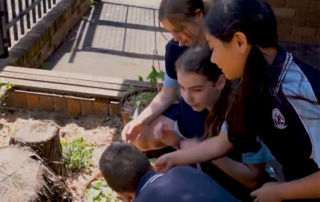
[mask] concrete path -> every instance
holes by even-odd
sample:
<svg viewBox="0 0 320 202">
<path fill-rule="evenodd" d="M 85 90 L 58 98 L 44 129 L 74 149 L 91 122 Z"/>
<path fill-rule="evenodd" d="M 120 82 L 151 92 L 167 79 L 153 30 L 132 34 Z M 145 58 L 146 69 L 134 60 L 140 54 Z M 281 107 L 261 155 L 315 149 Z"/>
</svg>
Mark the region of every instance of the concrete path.
<svg viewBox="0 0 320 202">
<path fill-rule="evenodd" d="M 172 36 L 168 33 L 163 31 L 160 27 L 158 19 L 158 8 L 161 0 L 101 0 L 83 19 L 72 31 L 63 44 L 51 58 L 46 63 L 44 67 L 48 69 L 93 75 L 117 77 L 124 79 L 132 79 L 136 80 L 140 76 L 146 77 L 149 73 L 153 64 L 158 68 L 164 69 L 164 60 L 165 45 Z M 295 43 L 282 43 L 282 45 L 303 61 L 320 69 L 320 45 L 306 45 Z"/>
<path fill-rule="evenodd" d="M 61 46 L 53 56 L 45 63 L 44 68 L 61 71 L 103 76 L 119 77 L 125 79 L 138 79 L 139 75 L 146 77 L 151 70 L 153 64 L 158 68 L 164 69 L 164 60 L 165 45 L 171 37 L 169 33 L 164 32 L 160 27 L 158 19 L 158 8 L 161 0 L 103 0 L 94 7 L 72 31 Z"/>
</svg>

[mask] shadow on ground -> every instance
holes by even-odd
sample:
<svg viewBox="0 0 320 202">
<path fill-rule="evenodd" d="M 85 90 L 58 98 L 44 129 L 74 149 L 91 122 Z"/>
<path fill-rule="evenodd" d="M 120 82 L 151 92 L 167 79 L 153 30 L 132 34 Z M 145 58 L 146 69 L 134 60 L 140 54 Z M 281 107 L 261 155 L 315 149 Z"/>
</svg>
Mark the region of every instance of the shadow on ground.
<svg viewBox="0 0 320 202">
<path fill-rule="evenodd" d="M 56 66 L 62 65 L 61 60 L 67 60 L 63 63 L 85 65 L 86 61 L 81 63 L 81 60 L 87 59 L 83 57 L 92 57 L 93 52 L 94 58 L 90 65 L 105 65 L 106 61 L 102 59 L 103 55 L 98 58 L 97 56 L 99 53 L 109 57 L 111 61 L 113 56 L 119 56 L 125 58 L 131 58 L 137 60 L 141 59 L 143 64 L 147 60 L 155 62 L 164 61 L 164 49 L 165 45 L 171 36 L 161 28 L 158 19 L 158 9 L 139 6 L 128 5 L 119 3 L 114 3 L 101 1 L 96 4 L 94 8 L 84 16 L 82 20 L 72 31 L 58 50 L 46 63 L 46 69 L 56 69 Z M 86 56 L 78 54 L 86 53 Z M 67 58 L 61 59 L 67 55 L 68 54 Z"/>
</svg>

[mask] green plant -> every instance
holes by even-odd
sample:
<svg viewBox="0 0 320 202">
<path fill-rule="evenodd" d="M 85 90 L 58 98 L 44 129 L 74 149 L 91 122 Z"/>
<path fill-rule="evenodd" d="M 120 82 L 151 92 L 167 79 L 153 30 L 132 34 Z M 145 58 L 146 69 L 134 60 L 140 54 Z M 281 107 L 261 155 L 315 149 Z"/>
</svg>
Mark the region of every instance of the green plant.
<svg viewBox="0 0 320 202">
<path fill-rule="evenodd" d="M 158 88 L 159 79 L 161 81 L 165 80 L 164 79 L 165 73 L 161 70 L 155 70 L 157 69 L 153 66 L 152 65 L 152 69 L 151 71 L 147 77 L 147 81 L 149 81 L 149 84 L 150 82 L 152 88 Z M 144 81 L 143 77 L 141 76 L 139 76 L 139 81 Z"/>
<path fill-rule="evenodd" d="M 110 187 L 109 187 L 105 181 L 98 180 L 91 183 L 91 187 L 88 189 L 86 189 L 85 194 L 89 202 L 119 202 L 121 201 L 116 198 L 116 196 L 115 191 L 114 193 Z"/>
<path fill-rule="evenodd" d="M 159 69 L 158 71 L 153 65 L 152 68 L 152 69 L 146 79 L 150 84 L 152 88 L 157 89 L 156 91 L 152 91 L 148 92 L 144 91 L 141 92 L 136 96 L 132 99 L 133 104 L 138 107 L 148 105 L 160 90 L 159 85 L 159 81 L 163 81 L 165 75 L 163 71 Z M 139 76 L 139 81 L 144 81 L 143 77 L 141 76 Z M 133 87 L 130 87 L 129 89 L 129 93 L 130 91 L 132 92 L 134 91 Z"/>
<path fill-rule="evenodd" d="M 12 87 L 13 89 L 13 84 L 7 83 L 1 83 L 0 81 L 0 102 L 1 104 L 4 100 L 6 96 L 7 91 L 11 89 Z"/>
<path fill-rule="evenodd" d="M 61 140 L 63 158 L 66 164 L 66 167 L 74 171 L 86 168 L 90 165 L 90 162 L 92 157 L 93 149 L 92 147 L 88 145 L 88 143 L 84 141 L 83 137 L 78 137 L 80 138 L 76 138 L 71 141 L 69 141 Z"/>
<path fill-rule="evenodd" d="M 91 5 L 90 5 L 92 9 L 97 3 L 98 2 L 102 0 L 100 0 L 90 0 Z"/>
<path fill-rule="evenodd" d="M 160 87 L 159 82 L 163 82 L 165 75 L 164 71 L 161 71 L 159 59 L 158 62 L 158 71 L 155 66 L 155 61 L 154 57 L 152 62 L 151 71 L 146 78 L 146 80 L 141 76 L 137 77 L 139 81 L 146 81 L 150 83 L 151 89 L 150 91 L 147 87 L 147 89 L 139 90 L 137 93 L 133 86 L 130 86 L 128 90 L 129 95 L 130 95 L 127 99 L 124 105 L 125 110 L 127 114 L 133 114 L 133 117 L 137 116 L 141 110 L 143 110 L 150 103 L 160 90 Z M 153 54 L 154 56 L 157 55 L 157 51 L 155 50 Z"/>
<path fill-rule="evenodd" d="M 158 93 L 154 92 L 140 92 L 138 96 L 134 97 L 132 101 L 133 102 L 135 106 L 144 106 L 149 104 L 156 95 Z"/>
</svg>

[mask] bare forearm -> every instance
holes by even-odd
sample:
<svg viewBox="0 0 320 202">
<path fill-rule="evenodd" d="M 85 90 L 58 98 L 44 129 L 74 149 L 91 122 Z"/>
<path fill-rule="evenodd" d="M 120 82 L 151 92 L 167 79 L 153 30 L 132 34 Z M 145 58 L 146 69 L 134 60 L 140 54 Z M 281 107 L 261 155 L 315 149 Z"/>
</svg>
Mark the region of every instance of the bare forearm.
<svg viewBox="0 0 320 202">
<path fill-rule="evenodd" d="M 227 157 L 226 157 L 221 158 L 216 160 L 213 160 L 212 163 L 222 170 L 228 175 L 246 186 L 251 189 L 254 189 L 263 179 L 265 164 L 257 164 L 247 165 L 243 163 L 236 161 L 233 160 Z"/>
<path fill-rule="evenodd" d="M 180 150 L 175 153 L 177 162 L 176 160 L 177 165 L 187 165 L 200 162 L 204 162 L 210 160 L 219 158 L 226 155 L 232 148 L 231 144 L 228 140 L 226 134 L 224 134 L 225 136 L 220 135 L 215 137 L 213 137 L 201 142 L 198 144 L 194 146 L 184 150 Z"/>
<path fill-rule="evenodd" d="M 279 187 L 277 189 L 279 192 L 280 197 L 284 200 L 295 199 L 303 199 L 320 198 L 320 171 L 306 177 L 296 180 L 288 182 L 278 184 Z"/>
<path fill-rule="evenodd" d="M 147 124 L 154 120 L 154 119 L 160 115 L 172 104 L 177 100 L 178 96 L 178 90 L 173 88 L 165 87 L 163 87 L 163 88 L 156 96 L 153 100 L 141 113 L 137 118 L 141 120 L 143 123 Z"/>
</svg>

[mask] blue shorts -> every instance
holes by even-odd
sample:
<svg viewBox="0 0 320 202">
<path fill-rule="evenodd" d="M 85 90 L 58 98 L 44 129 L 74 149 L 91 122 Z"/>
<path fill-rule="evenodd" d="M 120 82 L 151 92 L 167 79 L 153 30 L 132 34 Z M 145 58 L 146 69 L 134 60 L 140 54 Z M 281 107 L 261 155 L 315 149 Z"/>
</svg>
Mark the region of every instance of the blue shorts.
<svg viewBox="0 0 320 202">
<path fill-rule="evenodd" d="M 205 122 L 207 117 L 209 113 L 210 112 L 206 109 L 200 112 L 195 111 L 184 101 L 182 97 L 179 97 L 179 102 L 170 106 L 162 115 L 166 116 L 174 121 L 176 121 L 180 134 L 186 138 L 197 138 L 202 137 L 205 131 Z"/>
</svg>

